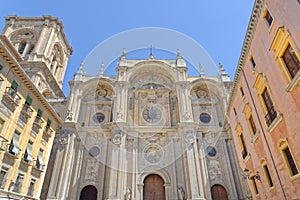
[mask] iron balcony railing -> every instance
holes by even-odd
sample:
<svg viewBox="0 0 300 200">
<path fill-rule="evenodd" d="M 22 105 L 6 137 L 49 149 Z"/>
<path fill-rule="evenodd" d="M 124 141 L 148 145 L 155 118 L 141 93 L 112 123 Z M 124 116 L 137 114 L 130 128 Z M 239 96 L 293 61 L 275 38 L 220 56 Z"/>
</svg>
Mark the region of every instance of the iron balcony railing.
<svg viewBox="0 0 300 200">
<path fill-rule="evenodd" d="M 22 113 L 26 114 L 29 118 L 30 117 L 33 111 L 30 106 L 31 105 L 25 104 L 24 104 L 22 108 Z"/>
<path fill-rule="evenodd" d="M 268 112 L 265 117 L 266 122 L 267 126 L 270 126 L 277 116 L 277 113 L 273 105 L 268 111 Z"/>
<path fill-rule="evenodd" d="M 40 129 L 42 126 L 43 121 L 42 121 L 41 117 L 37 116 L 36 117 L 34 121 L 34 124 L 38 126 Z"/>
<path fill-rule="evenodd" d="M 242 158 L 245 159 L 247 157 L 248 153 L 246 150 L 243 150 L 242 153 Z"/>
<path fill-rule="evenodd" d="M 16 90 L 10 87 L 7 87 L 5 90 L 5 95 L 10 98 L 10 100 L 14 102 L 14 103 L 18 105 L 20 100 L 21 100 L 21 97 L 18 95 Z"/>
<path fill-rule="evenodd" d="M 21 151 L 21 149 L 17 146 L 11 143 L 7 145 L 7 152 L 15 156 L 18 156 Z"/>
</svg>

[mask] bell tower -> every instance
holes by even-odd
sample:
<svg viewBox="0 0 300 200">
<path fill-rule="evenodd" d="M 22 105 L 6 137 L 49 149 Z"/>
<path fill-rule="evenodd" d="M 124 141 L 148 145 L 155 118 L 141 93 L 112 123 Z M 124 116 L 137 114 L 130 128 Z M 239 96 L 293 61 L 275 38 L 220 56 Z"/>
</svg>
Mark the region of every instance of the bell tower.
<svg viewBox="0 0 300 200">
<path fill-rule="evenodd" d="M 38 88 L 46 98 L 53 98 L 64 97 L 62 89 L 63 80 L 69 57 L 72 53 L 72 48 L 69 44 L 64 33 L 62 22 L 57 18 L 49 16 L 37 17 L 19 17 L 12 15 L 6 17 L 6 24 L 2 33 L 10 40 L 12 44 L 23 59 L 22 66 L 27 73 Z"/>
</svg>

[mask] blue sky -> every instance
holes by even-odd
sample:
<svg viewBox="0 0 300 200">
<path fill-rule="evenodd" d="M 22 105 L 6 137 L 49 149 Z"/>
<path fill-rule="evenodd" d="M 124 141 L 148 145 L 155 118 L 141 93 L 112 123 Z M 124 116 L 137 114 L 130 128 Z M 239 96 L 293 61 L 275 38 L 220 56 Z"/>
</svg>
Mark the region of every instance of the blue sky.
<svg viewBox="0 0 300 200">
<path fill-rule="evenodd" d="M 27 0 L 1 0 L 0 5 L 0 27 L 4 28 L 4 18 L 6 15 L 13 14 L 20 16 L 34 16 L 51 15 L 59 18 L 64 23 L 64 30 L 67 38 L 74 50 L 69 62 L 65 78 L 63 90 L 67 96 L 69 89 L 67 81 L 71 80 L 79 65 L 96 46 L 112 36 L 121 32 L 133 29 L 147 27 L 157 27 L 174 30 L 191 38 L 201 45 L 210 55 L 215 63 L 221 62 L 228 73 L 233 78 L 239 57 L 254 2 L 254 0 L 226 0 L 228 1 L 214 0 L 207 1 L 195 0 L 184 1 L 176 0 L 154 0 L 150 1 L 136 0 L 121 1 L 116 0 L 102 1 L 99 0 L 95 1 L 90 0 L 84 1 L 67 1 L 55 0 L 49 1 Z M 99 65 L 93 67 L 98 68 L 104 59 L 99 57 Z M 156 50 L 154 45 L 154 55 L 162 53 Z M 121 54 L 121 50 L 116 49 L 117 53 Z M 141 58 L 144 56 L 138 53 L 137 55 Z M 133 51 L 131 57 L 135 56 Z M 145 55 L 146 59 L 149 55 Z M 108 69 L 107 73 L 111 73 Z"/>
</svg>

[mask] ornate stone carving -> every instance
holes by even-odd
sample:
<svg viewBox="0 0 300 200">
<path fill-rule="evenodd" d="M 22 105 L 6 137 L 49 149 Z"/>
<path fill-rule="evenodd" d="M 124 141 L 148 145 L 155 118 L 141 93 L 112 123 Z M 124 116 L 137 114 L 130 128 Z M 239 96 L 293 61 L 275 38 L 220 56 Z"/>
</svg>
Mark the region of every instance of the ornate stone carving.
<svg viewBox="0 0 300 200">
<path fill-rule="evenodd" d="M 185 200 L 185 191 L 183 187 L 182 186 L 178 186 L 177 188 L 179 195 L 180 200 Z"/>
<path fill-rule="evenodd" d="M 131 192 L 130 188 L 127 188 L 125 196 L 125 200 L 131 200 Z"/>
<path fill-rule="evenodd" d="M 216 160 L 210 160 L 209 163 L 209 178 L 210 176 L 211 180 L 214 180 L 220 177 L 221 173 L 220 165 L 218 161 Z"/>
<path fill-rule="evenodd" d="M 97 160 L 93 159 L 87 159 L 86 170 L 85 179 L 87 180 L 91 180 L 96 181 L 98 173 L 98 165 Z"/>
<path fill-rule="evenodd" d="M 144 157 L 148 162 L 152 163 L 156 163 L 160 161 L 162 159 L 163 155 L 163 150 L 159 145 L 155 144 L 151 144 L 147 146 L 146 146 L 143 152 L 144 152 Z"/>
<path fill-rule="evenodd" d="M 73 112 L 72 112 L 69 110 L 67 110 L 66 120 L 68 121 L 72 121 L 73 119 Z"/>
<path fill-rule="evenodd" d="M 184 137 L 185 141 L 189 144 L 193 144 L 194 143 L 196 138 L 195 139 L 195 134 L 193 130 L 187 130 L 184 135 Z"/>
<path fill-rule="evenodd" d="M 150 123 L 154 123 L 159 122 L 162 116 L 162 112 L 161 112 L 160 108 L 159 108 L 156 106 L 150 106 L 146 108 L 145 108 L 143 112 L 143 116 L 144 120 Z"/>
<path fill-rule="evenodd" d="M 113 143 L 117 145 L 120 145 L 122 141 L 122 135 L 118 133 L 119 134 L 115 134 L 112 140 Z"/>
</svg>

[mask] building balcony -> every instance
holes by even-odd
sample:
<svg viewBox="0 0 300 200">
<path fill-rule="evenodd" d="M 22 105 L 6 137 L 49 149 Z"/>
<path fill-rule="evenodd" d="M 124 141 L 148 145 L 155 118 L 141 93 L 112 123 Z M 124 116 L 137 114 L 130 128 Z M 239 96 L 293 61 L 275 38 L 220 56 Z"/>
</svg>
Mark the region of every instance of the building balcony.
<svg viewBox="0 0 300 200">
<path fill-rule="evenodd" d="M 52 134 L 53 132 L 53 130 L 50 130 L 52 129 L 48 126 L 47 125 L 44 131 L 44 133 L 48 135 L 49 138 Z"/>
<path fill-rule="evenodd" d="M 31 109 L 30 105 L 26 104 L 24 104 L 21 111 L 23 114 L 27 116 L 27 118 L 30 118 L 32 114 L 33 110 Z"/>
<path fill-rule="evenodd" d="M 38 160 L 34 160 L 33 167 L 39 171 L 41 172 L 45 170 L 45 165 L 41 164 L 39 160 L 37 159 Z"/>
<path fill-rule="evenodd" d="M 19 119 L 25 123 L 27 123 L 28 118 L 30 118 L 32 114 L 33 111 L 29 105 L 25 104 L 24 104 L 21 111 L 20 116 L 19 118 L 21 118 Z"/>
<path fill-rule="evenodd" d="M 15 112 L 14 111 L 16 107 L 17 106 L 18 106 L 21 99 L 21 98 L 17 93 L 17 91 L 9 87 L 8 86 L 5 90 L 4 94 L 3 95 L 2 101 L 3 105 L 7 107 L 11 112 Z"/>
<path fill-rule="evenodd" d="M 7 87 L 5 90 L 4 96 L 14 104 L 15 104 L 16 107 L 19 103 L 21 99 L 21 98 L 17 93 L 17 91 L 10 87 Z"/>
<path fill-rule="evenodd" d="M 38 134 L 40 128 L 42 127 L 43 121 L 41 118 L 42 117 L 37 116 L 36 117 L 33 123 L 33 128 L 32 126 L 33 131 L 37 133 Z"/>
<path fill-rule="evenodd" d="M 26 152 L 23 154 L 22 161 L 24 162 L 28 164 L 29 164 L 33 161 L 32 156 L 33 155 L 31 155 Z"/>
<path fill-rule="evenodd" d="M 247 157 L 248 153 L 246 150 L 243 150 L 242 153 L 242 158 L 245 159 Z"/>
<path fill-rule="evenodd" d="M 5 151 L 7 148 L 7 144 L 8 140 L 2 136 L 0 136 L 0 151 Z"/>
<path fill-rule="evenodd" d="M 266 123 L 268 127 L 269 127 L 276 118 L 277 117 L 277 113 L 273 105 L 271 108 L 271 109 L 268 110 L 268 112 L 265 117 Z"/>
<path fill-rule="evenodd" d="M 10 156 L 11 155 L 16 158 L 18 157 L 20 152 L 21 152 L 21 149 L 17 146 L 11 143 L 12 144 L 8 144 L 7 147 L 7 152 Z"/>
</svg>

